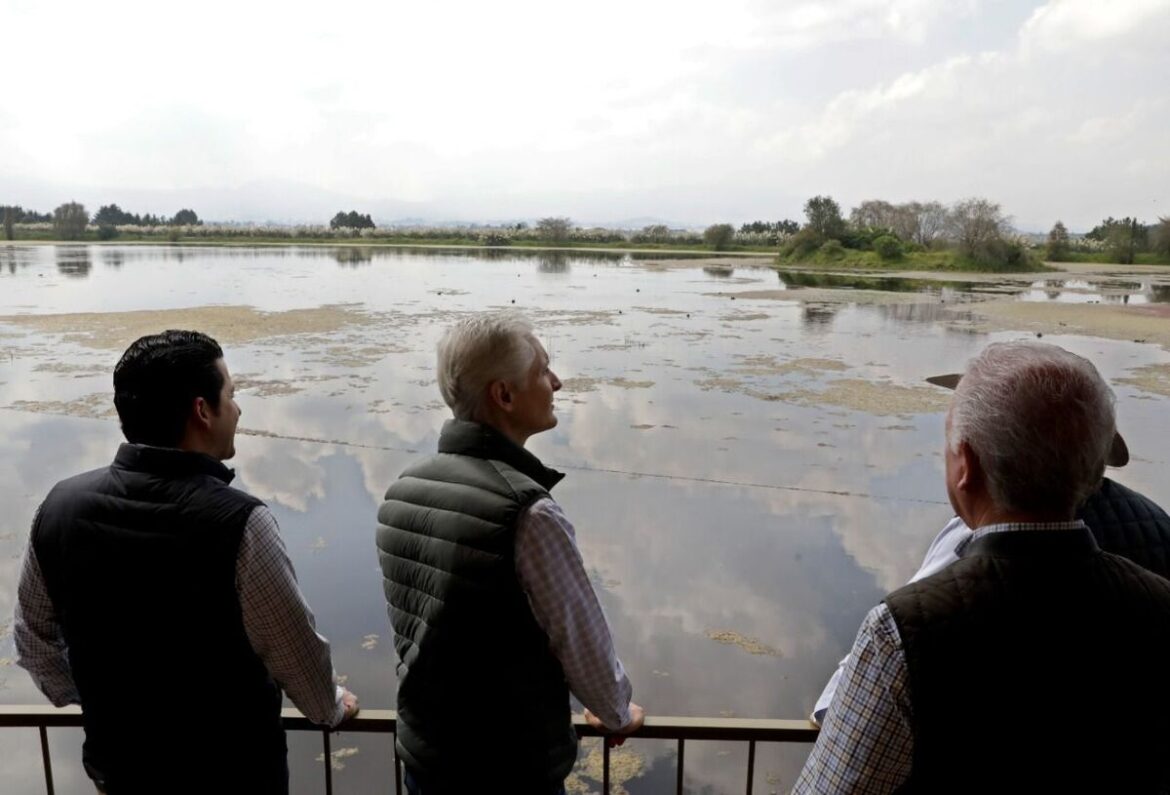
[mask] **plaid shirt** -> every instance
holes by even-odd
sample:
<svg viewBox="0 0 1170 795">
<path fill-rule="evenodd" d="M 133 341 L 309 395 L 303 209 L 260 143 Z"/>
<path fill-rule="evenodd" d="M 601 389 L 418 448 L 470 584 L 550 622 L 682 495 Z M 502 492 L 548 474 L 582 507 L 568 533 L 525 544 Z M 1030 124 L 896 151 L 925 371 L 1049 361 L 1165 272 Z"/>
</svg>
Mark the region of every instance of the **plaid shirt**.
<svg viewBox="0 0 1170 795">
<path fill-rule="evenodd" d="M 251 645 L 272 676 L 307 718 L 319 724 L 334 726 L 343 718 L 342 690 L 335 685 L 329 643 L 315 631 L 315 619 L 302 594 L 275 519 L 266 506 L 259 506 L 251 512 L 241 539 L 236 566 L 236 587 L 241 607 L 244 628 Z M 68 661 L 68 651 L 31 542 L 24 557 L 15 613 L 14 630 L 19 665 L 26 669 L 40 690 L 56 706 L 81 702 Z"/>
<path fill-rule="evenodd" d="M 863 621 L 824 722 L 823 728 L 794 788 L 793 795 L 808 793 L 851 793 L 855 795 L 874 795 L 892 792 L 908 780 L 911 770 L 913 747 L 912 721 L 913 709 L 908 688 L 908 670 L 903 644 L 891 613 L 884 603 L 872 609 Z M 961 556 L 963 549 L 977 538 L 994 533 L 1027 530 L 1068 530 L 1084 528 L 1083 521 L 1042 523 L 1007 523 L 981 527 L 959 542 L 955 551 Z"/>
<path fill-rule="evenodd" d="M 549 497 L 533 503 L 518 522 L 515 543 L 515 564 L 519 581 L 528 598 L 537 623 L 549 637 L 551 649 L 561 664 L 572 693 L 612 731 L 630 723 L 629 706 L 632 693 L 631 684 L 615 652 L 609 627 L 576 545 L 574 529 L 558 504 Z"/>
</svg>

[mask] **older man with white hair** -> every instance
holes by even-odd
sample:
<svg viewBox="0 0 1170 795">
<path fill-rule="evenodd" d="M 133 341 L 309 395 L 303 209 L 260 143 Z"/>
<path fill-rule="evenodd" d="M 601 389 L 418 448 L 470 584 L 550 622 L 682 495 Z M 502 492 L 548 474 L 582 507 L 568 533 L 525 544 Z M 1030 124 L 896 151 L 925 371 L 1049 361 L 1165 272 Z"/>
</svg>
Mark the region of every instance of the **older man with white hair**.
<svg viewBox="0 0 1170 795">
<path fill-rule="evenodd" d="M 438 384 L 455 417 L 443 426 L 436 455 L 409 467 L 388 491 L 378 514 L 377 543 L 399 664 L 397 747 L 406 764 L 408 789 L 415 795 L 508 791 L 539 794 L 563 792 L 563 782 L 577 759 L 577 737 L 570 719 L 570 691 L 584 704 L 591 724 L 620 736 L 641 726 L 643 711 L 630 701 L 631 686 L 613 646 L 609 628 L 576 546 L 574 529 L 548 491 L 564 477 L 523 448 L 530 437 L 557 425 L 552 398 L 562 385 L 527 320 L 508 312 L 473 315 L 447 331 L 438 345 Z"/>
<path fill-rule="evenodd" d="M 945 478 L 951 506 L 972 532 L 958 550 L 958 560 L 938 572 L 891 593 L 864 620 L 821 733 L 793 792 L 803 793 L 1113 791 L 1164 792 L 1170 784 L 1170 683 L 1163 670 L 1170 653 L 1170 582 L 1126 559 L 1101 551 L 1088 528 L 1074 517 L 1077 507 L 1099 484 L 1114 435 L 1113 395 L 1090 362 L 1052 345 L 1028 342 L 992 344 L 972 362 L 958 386 L 947 419 Z"/>
</svg>

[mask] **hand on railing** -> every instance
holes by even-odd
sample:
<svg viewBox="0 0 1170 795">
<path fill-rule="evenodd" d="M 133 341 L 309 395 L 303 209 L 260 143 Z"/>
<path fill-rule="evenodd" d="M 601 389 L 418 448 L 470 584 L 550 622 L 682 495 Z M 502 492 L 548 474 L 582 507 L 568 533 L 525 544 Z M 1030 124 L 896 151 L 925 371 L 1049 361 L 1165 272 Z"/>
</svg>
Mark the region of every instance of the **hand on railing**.
<svg viewBox="0 0 1170 795">
<path fill-rule="evenodd" d="M 342 701 L 344 708 L 344 714 L 342 719 L 342 723 L 356 716 L 360 710 L 357 696 L 347 689 L 343 689 L 342 697 Z"/>
<path fill-rule="evenodd" d="M 608 730 L 604 725 L 595 715 L 586 708 L 584 712 L 584 718 L 591 727 L 604 734 L 606 738 L 606 742 L 609 747 L 619 747 L 626 741 L 626 736 L 635 732 L 643 726 L 645 715 L 643 708 L 631 701 L 629 705 L 630 721 L 617 731 Z"/>
</svg>

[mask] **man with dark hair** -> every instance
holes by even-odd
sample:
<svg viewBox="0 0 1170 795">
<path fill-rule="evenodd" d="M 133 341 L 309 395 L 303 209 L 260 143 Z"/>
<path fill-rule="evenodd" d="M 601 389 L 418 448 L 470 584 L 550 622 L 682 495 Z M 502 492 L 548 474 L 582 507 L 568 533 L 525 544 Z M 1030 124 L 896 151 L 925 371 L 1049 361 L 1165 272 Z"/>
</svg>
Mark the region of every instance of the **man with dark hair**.
<svg viewBox="0 0 1170 795">
<path fill-rule="evenodd" d="M 219 344 L 203 333 L 173 330 L 140 338 L 128 348 L 114 370 L 115 403 L 126 439 L 110 466 L 58 482 L 37 511 L 20 581 L 14 629 L 20 663 L 54 705 L 81 704 L 86 735 L 82 761 L 100 791 L 109 793 L 208 792 L 287 793 L 288 779 L 285 739 L 280 716 L 282 688 L 312 721 L 332 727 L 358 711 L 355 696 L 335 685 L 328 641 L 316 633 L 313 616 L 301 593 L 272 514 L 261 501 L 229 486 L 235 474 L 221 462 L 231 458 L 240 411 Z M 152 700 L 166 698 L 166 709 L 180 710 L 149 723 L 142 719 Z"/>
<path fill-rule="evenodd" d="M 576 545 L 574 527 L 548 492 L 563 478 L 524 448 L 528 438 L 555 427 L 554 395 L 562 386 L 529 322 L 510 313 L 486 313 L 467 318 L 447 331 L 438 345 L 438 387 L 454 416 L 441 430 L 438 454 L 410 466 L 390 488 L 378 513 L 377 543 L 398 657 L 398 748 L 407 768 L 406 783 L 412 795 L 513 792 L 537 795 L 564 793 L 564 780 L 576 761 L 578 744 L 570 713 L 570 691 L 586 706 L 586 719 L 596 728 L 618 736 L 607 741 L 615 744 L 642 725 L 644 711 L 631 701 L 632 687 L 615 652 L 610 631 Z M 483 731 L 486 716 L 500 731 Z"/>
<path fill-rule="evenodd" d="M 864 620 L 815 745 L 793 793 L 996 792 L 1166 792 L 1170 786 L 1170 684 L 1162 668 L 1170 653 L 1170 582 L 1125 558 L 1103 551 L 1075 510 L 1099 485 L 1115 435 L 1113 395 L 1090 362 L 1052 345 L 1025 342 L 992 344 L 971 362 L 956 390 L 946 421 L 945 482 L 952 508 L 969 530 L 956 550 L 957 559 L 935 573 L 891 593 Z"/>
</svg>

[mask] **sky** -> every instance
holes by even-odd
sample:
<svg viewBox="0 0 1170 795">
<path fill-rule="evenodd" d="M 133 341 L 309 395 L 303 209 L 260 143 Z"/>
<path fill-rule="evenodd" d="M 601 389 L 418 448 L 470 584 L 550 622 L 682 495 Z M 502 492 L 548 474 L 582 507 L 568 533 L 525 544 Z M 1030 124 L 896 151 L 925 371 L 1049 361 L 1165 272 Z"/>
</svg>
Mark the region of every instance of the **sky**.
<svg viewBox="0 0 1170 795">
<path fill-rule="evenodd" d="M 196 3 L 0 0 L 8 78 L 0 90 L 0 201 L 46 211 L 67 199 L 165 215 L 189 205 L 204 219 L 322 223 L 341 208 L 370 212 L 377 221 L 508 221 L 562 214 L 584 225 L 665 222 L 688 226 L 800 217 L 807 197 L 830 194 L 847 210 L 866 199 L 955 201 L 977 195 L 997 201 L 1023 231 L 1046 231 L 1057 219 L 1082 232 L 1107 216 L 1135 216 L 1147 222 L 1170 213 L 1170 48 L 1170 0 L 729 0 L 712 2 L 604 0 L 581 4 L 497 0 L 493 2 L 204 2 Z"/>
</svg>

